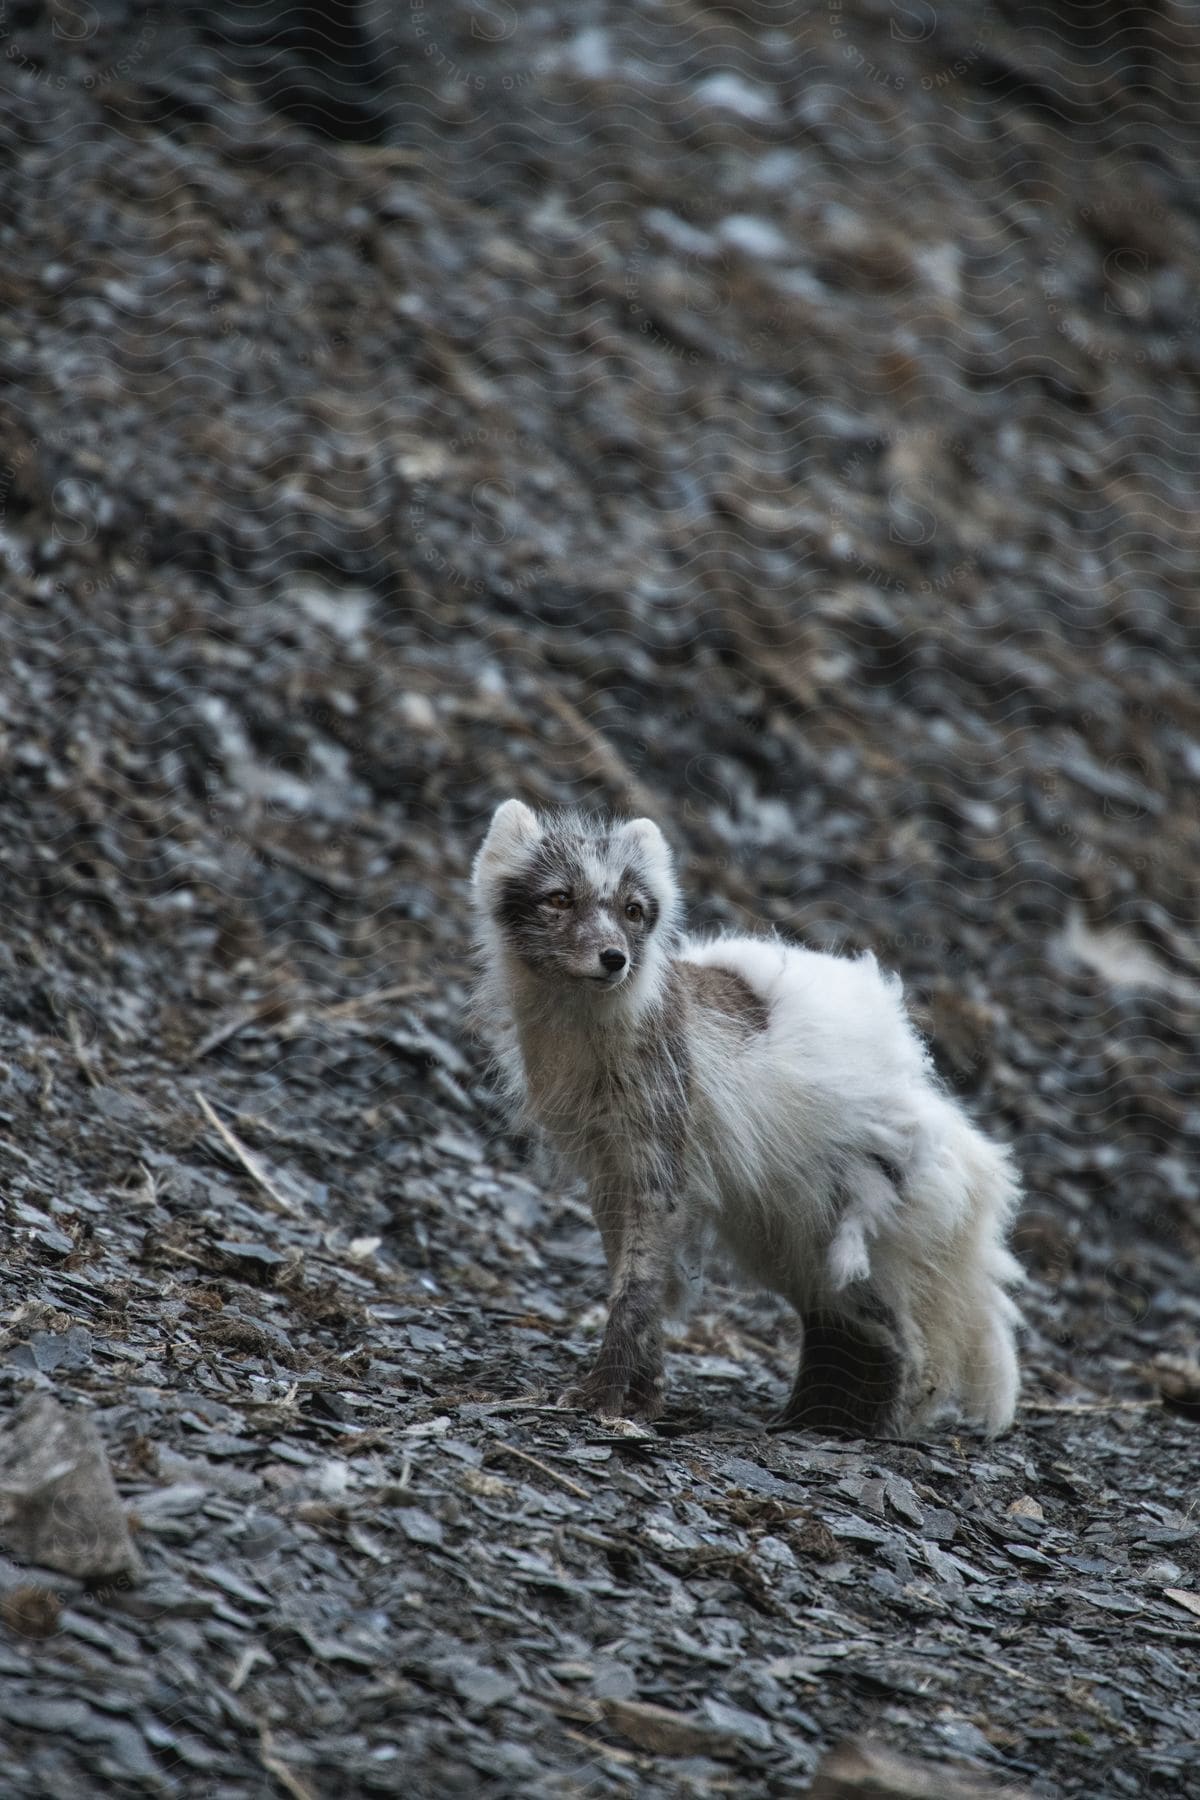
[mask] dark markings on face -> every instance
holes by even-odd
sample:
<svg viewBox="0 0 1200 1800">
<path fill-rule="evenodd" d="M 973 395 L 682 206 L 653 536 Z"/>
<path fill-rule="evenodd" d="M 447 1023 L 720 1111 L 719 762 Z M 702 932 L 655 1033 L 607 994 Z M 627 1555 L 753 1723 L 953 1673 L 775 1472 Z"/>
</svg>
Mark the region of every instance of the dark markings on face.
<svg viewBox="0 0 1200 1800">
<path fill-rule="evenodd" d="M 684 962 L 678 965 L 691 999 L 702 1007 L 719 1012 L 728 1019 L 747 1037 L 766 1029 L 769 1021 L 769 1009 L 766 1003 L 738 973 L 711 965 Z"/>
<path fill-rule="evenodd" d="M 574 839 L 564 833 L 547 836 L 534 848 L 525 865 L 499 882 L 493 907 L 494 916 L 515 951 L 530 967 L 577 977 L 601 966 L 600 957 L 605 950 L 622 950 L 632 973 L 642 964 L 646 942 L 659 917 L 660 905 L 635 867 L 626 866 L 614 890 L 597 891 L 594 873 L 597 858 L 602 864 L 612 845 L 605 833 Z M 571 894 L 572 906 L 555 909 L 546 905 L 549 895 L 562 891 Z M 626 909 L 634 901 L 642 908 L 641 917 L 630 918 Z"/>
<path fill-rule="evenodd" d="M 548 843 L 538 846 L 528 863 L 520 870 L 504 879 L 499 886 L 494 912 L 498 923 L 515 933 L 540 922 L 543 917 L 542 906 L 548 894 L 560 890 L 575 892 L 582 886 L 582 871 L 577 861 L 558 846 Z"/>
<path fill-rule="evenodd" d="M 644 878 L 636 868 L 627 865 L 622 874 L 619 892 L 624 901 L 635 899 L 639 901 L 645 911 L 640 926 L 642 934 L 649 937 L 660 917 L 660 904 L 651 892 Z"/>
</svg>

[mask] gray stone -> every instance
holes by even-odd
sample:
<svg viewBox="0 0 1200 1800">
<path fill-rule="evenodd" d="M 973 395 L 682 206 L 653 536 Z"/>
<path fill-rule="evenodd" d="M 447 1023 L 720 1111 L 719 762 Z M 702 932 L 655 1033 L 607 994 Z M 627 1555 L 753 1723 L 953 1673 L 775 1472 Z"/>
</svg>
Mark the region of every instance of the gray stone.
<svg viewBox="0 0 1200 1800">
<path fill-rule="evenodd" d="M 106 1455 L 92 1419 L 80 1411 L 69 1411 L 50 1395 L 35 1395 L 24 1402 L 0 1436 L 0 1537 L 11 1551 L 24 1558 L 81 1577 L 140 1576 L 143 1568 L 113 1482 Z"/>
</svg>

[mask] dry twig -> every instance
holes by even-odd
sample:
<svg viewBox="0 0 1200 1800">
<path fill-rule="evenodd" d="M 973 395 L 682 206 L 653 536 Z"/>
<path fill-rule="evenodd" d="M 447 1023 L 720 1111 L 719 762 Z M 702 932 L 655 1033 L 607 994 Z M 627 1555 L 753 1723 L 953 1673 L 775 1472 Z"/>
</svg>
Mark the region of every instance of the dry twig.
<svg viewBox="0 0 1200 1800">
<path fill-rule="evenodd" d="M 492 1454 L 505 1454 L 519 1459 L 536 1468 L 550 1479 L 556 1482 L 575 1496 L 586 1501 L 590 1499 L 589 1493 L 582 1486 L 531 1454 L 512 1445 L 504 1444 L 497 1444 L 492 1447 Z"/>
<path fill-rule="evenodd" d="M 296 1775 L 274 1751 L 271 1733 L 265 1725 L 260 1724 L 258 1730 L 260 1759 L 263 1766 L 295 1800 L 316 1800 L 313 1790 Z"/>
<path fill-rule="evenodd" d="M 257 1185 L 263 1190 L 279 1210 L 292 1217 L 299 1217 L 298 1209 L 288 1200 L 271 1180 L 257 1158 L 219 1118 L 207 1100 L 199 1090 L 194 1090 L 194 1096 L 206 1118 Z"/>
</svg>

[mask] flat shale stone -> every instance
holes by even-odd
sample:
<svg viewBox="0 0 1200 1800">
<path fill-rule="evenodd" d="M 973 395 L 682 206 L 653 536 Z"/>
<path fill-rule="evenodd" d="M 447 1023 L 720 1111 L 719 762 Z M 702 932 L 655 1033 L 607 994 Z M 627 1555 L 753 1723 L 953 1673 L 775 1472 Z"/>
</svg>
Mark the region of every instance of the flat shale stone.
<svg viewBox="0 0 1200 1800">
<path fill-rule="evenodd" d="M 11 1551 L 31 1561 L 85 1578 L 121 1575 L 139 1579 L 144 1569 L 115 1489 L 104 1447 L 88 1415 L 68 1410 L 49 1395 L 30 1395 L 0 1432 L 0 1538 Z"/>
<path fill-rule="evenodd" d="M 811 1800 L 1032 1800 L 1027 1791 L 1008 1784 L 908 1757 L 863 1738 L 844 1742 L 820 1762 L 809 1795 Z"/>
</svg>

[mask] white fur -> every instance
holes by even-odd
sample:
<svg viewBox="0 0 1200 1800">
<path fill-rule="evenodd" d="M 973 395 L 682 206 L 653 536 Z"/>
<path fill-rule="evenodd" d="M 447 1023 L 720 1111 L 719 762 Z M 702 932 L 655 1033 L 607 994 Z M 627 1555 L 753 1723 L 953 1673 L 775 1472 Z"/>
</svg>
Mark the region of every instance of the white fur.
<svg viewBox="0 0 1200 1800">
<path fill-rule="evenodd" d="M 620 832 L 621 839 L 638 852 L 643 866 L 659 892 L 661 900 L 676 893 L 673 865 L 669 847 L 657 823 L 647 818 L 637 818 L 624 823 Z"/>
<path fill-rule="evenodd" d="M 791 1300 L 802 1314 L 844 1302 L 866 1280 L 894 1313 L 918 1359 L 921 1381 L 907 1423 L 921 1427 L 944 1409 L 956 1408 L 993 1434 L 1012 1422 L 1019 1382 L 1013 1331 L 1020 1315 L 1006 1290 L 1022 1278 L 1003 1241 L 1020 1196 L 1010 1153 L 985 1138 L 941 1086 L 903 1004 L 900 979 L 881 972 L 871 954 L 850 960 L 770 939 L 728 935 L 706 940 L 678 939 L 679 896 L 665 839 L 651 820 L 633 820 L 622 828 L 650 880 L 663 914 L 640 970 L 612 994 L 551 989 L 516 963 L 489 911 L 495 884 L 535 842 L 540 822 L 514 800 L 499 808 L 473 868 L 482 973 L 476 1005 L 511 1095 L 530 1120 L 587 1123 L 580 1116 L 595 1068 L 622 1062 L 622 1045 L 651 1013 L 673 960 L 716 966 L 739 975 L 767 1007 L 766 1029 L 748 1034 L 713 1008 L 695 1009 L 686 1045 L 691 1072 L 691 1121 L 684 1161 L 683 1224 L 675 1252 L 682 1261 L 694 1258 L 705 1234 L 716 1235 L 746 1276 Z M 598 892 L 610 872 L 596 855 Z"/>
<path fill-rule="evenodd" d="M 694 1076 L 703 1098 L 695 1113 L 694 1180 L 722 1241 L 748 1275 L 791 1299 L 802 1311 L 869 1277 L 923 1346 L 927 1379 L 920 1421 L 955 1403 L 994 1433 L 1012 1422 L 1018 1379 L 1012 1328 L 1019 1315 L 1005 1290 L 1021 1273 L 1002 1241 L 1020 1196 L 1009 1153 L 987 1140 L 943 1090 L 904 1008 L 899 977 L 882 975 L 872 955 L 849 960 L 770 940 L 728 936 L 683 945 L 682 960 L 727 968 L 741 975 L 769 1006 L 768 1028 L 732 1053 L 719 1039 L 693 1046 Z M 898 1173 L 894 1186 L 876 1157 Z"/>
<path fill-rule="evenodd" d="M 515 798 L 499 805 L 494 814 L 487 834 L 473 864 L 473 878 L 478 885 L 515 864 L 521 852 L 534 843 L 540 835 L 541 828 L 533 811 Z"/>
</svg>

